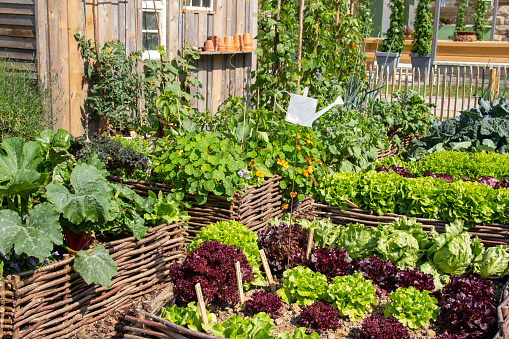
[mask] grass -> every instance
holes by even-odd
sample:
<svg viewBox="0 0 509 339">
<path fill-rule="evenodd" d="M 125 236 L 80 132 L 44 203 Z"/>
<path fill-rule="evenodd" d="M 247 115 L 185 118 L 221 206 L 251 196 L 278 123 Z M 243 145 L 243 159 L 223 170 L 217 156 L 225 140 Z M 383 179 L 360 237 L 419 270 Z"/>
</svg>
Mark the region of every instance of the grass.
<svg viewBox="0 0 509 339">
<path fill-rule="evenodd" d="M 5 59 L 0 59 L 0 140 L 9 137 L 22 137 L 26 140 L 33 140 L 41 131 L 52 127 L 52 119 L 50 107 L 50 93 L 49 89 L 41 89 L 37 80 L 33 78 L 33 74 L 26 70 L 13 70 L 9 68 L 9 61 Z"/>
</svg>

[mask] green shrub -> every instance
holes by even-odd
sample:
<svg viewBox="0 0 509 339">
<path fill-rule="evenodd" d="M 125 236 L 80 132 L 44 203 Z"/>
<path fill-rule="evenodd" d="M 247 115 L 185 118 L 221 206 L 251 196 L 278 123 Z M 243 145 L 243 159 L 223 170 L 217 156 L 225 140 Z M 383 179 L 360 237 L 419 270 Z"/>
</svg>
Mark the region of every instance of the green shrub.
<svg viewBox="0 0 509 339">
<path fill-rule="evenodd" d="M 49 89 L 41 89 L 36 79 L 31 79 L 29 71 L 22 71 L 10 70 L 8 67 L 8 61 L 0 58 L 0 140 L 9 137 L 22 137 L 27 140 L 33 140 L 42 131 L 52 127 L 52 118 L 49 106 L 49 100 L 50 93 Z"/>
</svg>

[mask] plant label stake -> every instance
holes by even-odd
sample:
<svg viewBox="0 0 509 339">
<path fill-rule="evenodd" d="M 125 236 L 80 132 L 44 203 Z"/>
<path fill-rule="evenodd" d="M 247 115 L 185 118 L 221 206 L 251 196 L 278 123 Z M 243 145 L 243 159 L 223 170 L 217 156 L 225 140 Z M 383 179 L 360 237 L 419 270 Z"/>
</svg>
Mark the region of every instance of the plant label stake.
<svg viewBox="0 0 509 339">
<path fill-rule="evenodd" d="M 271 291 L 273 294 L 276 290 L 275 282 L 274 282 L 270 269 L 265 253 L 263 249 L 262 249 L 258 252 L 260 252 L 260 255 L 262 262 L 267 278 Z"/>
<path fill-rule="evenodd" d="M 313 228 L 311 228 L 309 234 L 308 242 L 307 245 L 306 256 L 306 260 L 308 260 L 309 262 L 310 256 L 310 255 L 313 239 L 315 229 Z"/>
<path fill-rule="evenodd" d="M 303 95 L 300 95 L 283 91 L 278 92 L 275 97 L 275 103 L 280 109 L 286 112 L 286 121 L 296 125 L 311 127 L 313 122 L 336 105 L 341 105 L 344 103 L 341 97 L 339 95 L 333 103 L 316 113 L 316 108 L 318 103 L 318 99 L 307 97 L 308 93 L 308 86 L 304 90 Z M 290 100 L 288 110 L 283 109 L 277 102 L 277 95 L 282 92 L 284 92 L 290 95 Z"/>
<path fill-rule="evenodd" d="M 206 325 L 209 325 L 208 318 L 206 312 L 205 304 L 204 301 L 203 297 L 200 283 L 196 283 L 195 288 L 197 296 L 200 313 L 202 317 L 202 323 Z"/>
<path fill-rule="evenodd" d="M 238 260 L 235 265 L 236 269 L 237 286 L 240 299 L 240 304 L 243 305 L 245 301 L 244 291 L 243 290 L 242 277 L 242 273 L 240 267 L 240 263 Z"/>
</svg>

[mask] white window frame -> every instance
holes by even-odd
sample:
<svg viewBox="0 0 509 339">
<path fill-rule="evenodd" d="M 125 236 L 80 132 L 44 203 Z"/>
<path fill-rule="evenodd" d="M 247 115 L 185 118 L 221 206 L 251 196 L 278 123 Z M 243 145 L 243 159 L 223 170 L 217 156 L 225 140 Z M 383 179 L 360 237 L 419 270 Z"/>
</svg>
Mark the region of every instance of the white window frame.
<svg viewBox="0 0 509 339">
<path fill-rule="evenodd" d="M 197 6 L 191 6 L 185 5 L 186 0 L 182 0 L 184 1 L 184 9 L 187 11 L 192 11 L 209 12 L 213 12 L 214 10 L 215 1 L 214 0 L 210 0 L 210 5 L 209 7 Z M 193 0 L 188 0 L 192 3 Z M 203 0 L 200 0 L 201 4 Z"/>
<path fill-rule="evenodd" d="M 159 25 L 159 29 L 161 34 L 161 45 L 166 47 L 166 0 L 156 0 L 156 8 L 154 8 L 154 0 L 142 0 L 142 21 L 143 19 L 143 12 L 156 12 L 157 17 Z M 155 50 L 143 50 L 142 59 L 159 59 L 159 53 Z M 142 35 L 145 33 L 158 33 L 158 30 L 145 30 L 142 25 L 141 31 Z M 142 39 L 142 45 L 143 43 L 143 37 Z"/>
</svg>

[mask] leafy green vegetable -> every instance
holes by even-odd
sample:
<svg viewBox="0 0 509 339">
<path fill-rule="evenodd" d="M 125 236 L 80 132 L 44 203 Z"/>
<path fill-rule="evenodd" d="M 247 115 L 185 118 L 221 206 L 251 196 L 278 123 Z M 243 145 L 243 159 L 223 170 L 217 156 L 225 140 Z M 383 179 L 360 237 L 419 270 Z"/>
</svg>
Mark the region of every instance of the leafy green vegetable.
<svg viewBox="0 0 509 339">
<path fill-rule="evenodd" d="M 201 314 L 197 306 L 195 301 L 191 301 L 193 302 L 188 303 L 187 307 L 178 307 L 176 304 L 171 307 L 162 307 L 160 317 L 180 326 L 186 326 L 190 329 L 196 331 L 203 331 L 202 324 L 203 323 Z M 208 322 L 211 324 L 216 323 L 217 321 L 215 314 L 210 312 L 206 310 Z"/>
<path fill-rule="evenodd" d="M 340 276 L 334 277 L 331 284 L 328 286 L 326 300 L 333 303 L 333 305 L 341 311 L 341 315 L 348 316 L 351 321 L 357 321 L 364 317 L 365 312 L 371 312 L 373 306 L 378 305 L 376 298 L 375 291 L 372 281 L 364 278 L 360 273 L 357 272 L 352 275 Z"/>
<path fill-rule="evenodd" d="M 53 249 L 54 244 L 59 245 L 63 245 L 63 240 L 59 222 L 59 213 L 48 203 L 43 203 L 36 206 L 28 212 L 25 225 L 23 223 L 22 218 L 15 212 L 11 210 L 0 210 L 0 252 L 7 253 L 14 247 L 16 253 L 25 253 L 30 256 L 36 257 L 40 260 L 44 260 Z"/>
<path fill-rule="evenodd" d="M 497 245 L 499 246 L 487 248 L 483 253 L 482 257 L 478 260 L 474 262 L 473 267 L 473 272 L 480 275 L 482 278 L 487 279 L 500 278 L 505 275 L 509 274 L 509 258 L 508 247 L 503 245 Z"/>
<path fill-rule="evenodd" d="M 386 303 L 385 308 L 384 315 L 386 318 L 393 317 L 399 320 L 404 326 L 415 329 L 422 327 L 425 324 L 431 319 L 436 321 L 439 308 L 436 304 L 438 300 L 428 295 L 430 291 L 425 290 L 421 292 L 411 286 L 406 288 L 401 287 L 387 296 L 392 300 Z"/>
<path fill-rule="evenodd" d="M 111 199 L 113 195 L 113 191 L 109 183 L 99 171 L 96 167 L 85 164 L 81 164 L 76 166 L 71 175 L 71 183 L 72 191 L 69 191 L 62 183 L 52 183 L 46 187 L 48 200 L 54 205 L 59 212 L 63 213 L 63 216 L 73 223 L 78 224 L 84 221 L 98 222 L 103 223 L 108 220 L 111 207 Z"/>
<path fill-rule="evenodd" d="M 254 232 L 250 231 L 243 225 L 236 221 L 220 221 L 214 224 L 211 224 L 203 228 L 197 236 L 187 248 L 189 252 L 199 247 L 201 243 L 209 241 L 217 241 L 227 245 L 232 245 L 241 249 L 253 270 L 253 274 L 256 280 L 250 284 L 260 286 L 264 286 L 266 282 L 261 272 L 259 265 L 260 257 L 257 243 L 258 235 Z"/>
<path fill-rule="evenodd" d="M 438 270 L 451 275 L 464 275 L 470 271 L 474 260 L 481 257 L 484 248 L 478 237 L 471 239 L 469 233 L 463 232 L 463 222 L 458 220 L 445 226 L 445 233 L 435 236 L 432 241 L 432 245 L 427 252 L 428 258 Z"/>
<path fill-rule="evenodd" d="M 365 227 L 363 224 L 355 223 L 356 224 L 351 223 L 347 225 L 346 230 L 344 230 L 336 241 L 335 246 L 337 248 L 344 247 L 351 258 L 355 258 L 364 257 L 370 254 L 370 252 L 376 244 L 374 241 L 377 230 L 372 228 Z"/>
<path fill-rule="evenodd" d="M 290 303 L 295 301 L 299 305 L 311 305 L 318 299 L 322 298 L 327 289 L 327 280 L 326 276 L 318 272 L 314 272 L 306 267 L 298 266 L 292 269 L 286 270 L 283 274 L 284 281 L 282 288 L 276 291 L 276 294 L 286 303 Z"/>
<path fill-rule="evenodd" d="M 213 335 L 216 336 L 225 338 L 246 339 L 274 339 L 275 337 L 270 334 L 275 328 L 268 314 L 261 312 L 262 313 L 255 314 L 252 319 L 248 318 L 243 319 L 239 316 L 235 315 L 223 322 L 215 325 L 202 325 L 205 331 L 212 331 Z"/>
<path fill-rule="evenodd" d="M 440 274 L 436 268 L 429 262 L 425 262 L 419 267 L 420 271 L 427 274 L 431 274 L 433 277 L 433 281 L 435 286 L 435 290 L 440 290 L 450 281 L 450 277 L 446 274 Z"/>
<path fill-rule="evenodd" d="M 177 201 L 173 200 L 170 194 L 163 197 L 162 191 L 159 191 L 158 197 L 150 190 L 148 199 L 153 200 L 153 206 L 147 207 L 144 209 L 150 209 L 144 215 L 144 220 L 154 226 L 159 225 L 163 223 L 169 223 L 183 221 L 187 221 L 191 218 L 187 214 L 187 212 L 180 211 L 179 204 Z"/>
<path fill-rule="evenodd" d="M 300 327 L 295 330 L 293 335 L 292 335 L 288 333 L 281 333 L 278 335 L 278 339 L 318 339 L 320 338 L 318 333 L 313 331 L 310 335 L 306 334 L 306 328 L 304 327 Z"/>
<path fill-rule="evenodd" d="M 87 284 L 96 283 L 94 284 L 99 284 L 108 288 L 111 283 L 112 278 L 117 272 L 117 265 L 110 256 L 108 251 L 101 245 L 98 245 L 93 248 L 93 253 L 91 254 L 83 250 L 79 251 L 76 255 L 74 263 L 74 270 L 80 274 Z"/>
</svg>

